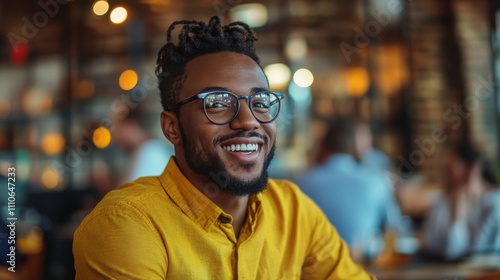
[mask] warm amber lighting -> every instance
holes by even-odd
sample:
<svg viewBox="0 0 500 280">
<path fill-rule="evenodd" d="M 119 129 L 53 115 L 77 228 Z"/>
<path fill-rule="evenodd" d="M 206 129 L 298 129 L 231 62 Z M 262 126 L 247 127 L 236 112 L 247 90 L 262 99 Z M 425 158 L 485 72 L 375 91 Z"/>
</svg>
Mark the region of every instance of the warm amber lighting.
<svg viewBox="0 0 500 280">
<path fill-rule="evenodd" d="M 101 0 L 94 2 L 93 7 L 93 13 L 99 16 L 106 14 L 109 9 L 109 5 L 107 1 Z"/>
<path fill-rule="evenodd" d="M 110 144 L 111 140 L 111 135 L 109 130 L 105 127 L 101 126 L 94 131 L 93 135 L 93 139 L 94 145 L 98 148 L 103 149 L 107 147 Z"/>
<path fill-rule="evenodd" d="M 367 93 L 370 83 L 369 75 L 366 69 L 362 67 L 352 67 L 346 70 L 345 75 L 346 86 L 348 94 L 352 97 L 360 97 Z"/>
<path fill-rule="evenodd" d="M 37 226 L 32 226 L 29 230 L 23 234 L 21 234 L 17 237 L 18 241 L 18 247 L 21 253 L 28 255 L 39 254 L 43 249 L 43 232 L 41 228 Z"/>
<path fill-rule="evenodd" d="M 47 133 L 42 139 L 41 144 L 41 148 L 44 153 L 48 155 L 55 155 L 60 153 L 64 150 L 65 141 L 64 137 L 60 134 L 54 133 Z"/>
<path fill-rule="evenodd" d="M 9 100 L 5 99 L 0 99 L 0 118 L 5 118 L 9 116 L 11 112 L 11 104 Z"/>
<path fill-rule="evenodd" d="M 291 76 L 291 72 L 288 66 L 282 63 L 274 63 L 276 64 L 271 64 L 265 67 L 264 71 L 269 81 L 270 87 L 273 89 L 279 89 L 286 88 L 290 80 Z"/>
<path fill-rule="evenodd" d="M 114 8 L 110 14 L 110 20 L 115 24 L 120 24 L 124 22 L 127 18 L 128 12 L 127 14 L 127 10 L 123 7 L 116 7 L 115 10 Z"/>
<path fill-rule="evenodd" d="M 401 46 L 397 45 L 388 45 L 380 48 L 378 55 L 374 57 L 376 68 L 374 72 L 374 76 L 377 87 L 377 91 L 380 95 L 387 96 L 391 96 L 399 93 L 402 87 L 408 79 L 408 73 L 407 66 L 405 63 L 405 53 Z"/>
<path fill-rule="evenodd" d="M 95 92 L 95 87 L 93 82 L 92 81 L 84 80 L 73 81 L 73 86 L 72 90 L 73 90 L 75 96 L 82 99 L 87 99 L 93 96 Z"/>
<path fill-rule="evenodd" d="M 303 68 L 296 71 L 293 76 L 293 79 L 296 84 L 301 87 L 307 87 L 311 86 L 314 80 L 313 74 L 312 74 L 310 70 Z"/>
<path fill-rule="evenodd" d="M 133 70 L 127 70 L 123 72 L 122 73 L 119 78 L 119 84 L 121 89 L 126 90 L 130 90 L 136 86 L 138 81 L 138 77 L 137 73 Z"/>
<path fill-rule="evenodd" d="M 57 172 L 54 168 L 50 167 L 47 167 L 43 172 L 42 174 L 41 181 L 44 187 L 48 189 L 52 189 L 56 188 L 59 182 L 59 176 Z"/>
<path fill-rule="evenodd" d="M 30 116 L 35 117 L 48 114 L 51 112 L 53 103 L 52 97 L 49 93 L 42 89 L 37 87 L 34 87 L 27 90 L 22 96 L 22 106 L 23 110 L 26 114 Z"/>
</svg>

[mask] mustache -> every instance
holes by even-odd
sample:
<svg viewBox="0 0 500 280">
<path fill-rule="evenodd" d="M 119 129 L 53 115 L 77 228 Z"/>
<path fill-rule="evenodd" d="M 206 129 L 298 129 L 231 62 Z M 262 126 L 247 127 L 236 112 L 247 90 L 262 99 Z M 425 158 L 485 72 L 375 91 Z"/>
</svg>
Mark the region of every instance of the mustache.
<svg viewBox="0 0 500 280">
<path fill-rule="evenodd" d="M 214 146 L 215 146 L 224 141 L 226 141 L 234 138 L 247 137 L 255 137 L 259 138 L 263 140 L 265 145 L 269 144 L 268 143 L 268 138 L 265 136 L 253 131 L 251 132 L 241 131 L 240 131 L 227 135 L 218 136 L 213 140 Z"/>
</svg>

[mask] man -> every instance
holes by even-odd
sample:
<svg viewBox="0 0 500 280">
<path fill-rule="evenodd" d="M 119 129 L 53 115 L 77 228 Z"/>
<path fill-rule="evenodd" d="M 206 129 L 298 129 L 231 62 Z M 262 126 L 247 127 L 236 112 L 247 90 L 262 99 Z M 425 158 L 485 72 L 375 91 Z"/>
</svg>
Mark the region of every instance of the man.
<svg viewBox="0 0 500 280">
<path fill-rule="evenodd" d="M 350 259 L 347 247 L 319 209 L 290 182 L 268 179 L 266 170 L 273 156 L 276 137 L 276 119 L 280 106 L 281 94 L 270 92 L 254 48 L 256 37 L 246 24 L 238 23 L 222 26 L 219 17 L 212 17 L 208 23 L 192 21 L 177 21 L 167 31 L 167 44 L 159 51 L 157 72 L 164 111 L 161 115 L 161 126 L 165 135 L 174 145 L 175 153 L 161 176 L 144 178 L 125 185 L 120 189 L 109 193 L 95 209 L 82 223 L 75 233 L 74 247 L 76 279 L 300 279 L 373 279 Z M 178 25 L 183 25 L 178 44 L 172 43 L 171 32 Z"/>
<path fill-rule="evenodd" d="M 377 242 L 381 236 L 384 229 L 390 227 L 397 230 L 400 219 L 400 213 L 392 193 L 391 188 L 381 171 L 378 172 L 365 167 L 356 160 L 358 156 L 355 149 L 355 136 L 354 127 L 351 122 L 345 119 L 336 119 L 330 122 L 325 136 L 321 144 L 319 154 L 322 160 L 321 164 L 299 178 L 296 182 L 306 194 L 312 198 L 325 213 L 330 221 L 336 228 L 341 236 L 352 249 L 357 251 L 355 255 L 369 258 L 374 256 L 381 249 Z"/>
</svg>

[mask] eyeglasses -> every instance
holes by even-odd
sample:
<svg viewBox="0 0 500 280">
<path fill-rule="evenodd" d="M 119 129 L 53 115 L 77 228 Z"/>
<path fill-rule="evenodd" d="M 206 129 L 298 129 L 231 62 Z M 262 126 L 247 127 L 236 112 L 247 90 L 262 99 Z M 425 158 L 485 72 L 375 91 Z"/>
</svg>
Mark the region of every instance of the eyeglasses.
<svg viewBox="0 0 500 280">
<path fill-rule="evenodd" d="M 239 112 L 241 99 L 247 99 L 249 107 L 254 117 L 261 123 L 268 123 L 274 121 L 278 116 L 280 109 L 280 102 L 284 97 L 284 95 L 280 93 L 268 91 L 262 91 L 249 95 L 239 96 L 228 91 L 211 91 L 197 94 L 175 104 L 167 108 L 167 111 L 171 111 L 198 99 L 202 99 L 204 111 L 206 116 L 212 123 L 220 125 L 229 123 L 235 119 Z"/>
</svg>

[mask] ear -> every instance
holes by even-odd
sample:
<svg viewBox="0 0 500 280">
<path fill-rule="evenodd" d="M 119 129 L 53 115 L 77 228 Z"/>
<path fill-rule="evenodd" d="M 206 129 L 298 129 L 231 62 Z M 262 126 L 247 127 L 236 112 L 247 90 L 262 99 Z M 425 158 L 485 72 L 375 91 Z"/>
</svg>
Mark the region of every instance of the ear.
<svg viewBox="0 0 500 280">
<path fill-rule="evenodd" d="M 181 136 L 179 126 L 179 121 L 177 117 L 174 112 L 163 111 L 161 114 L 161 126 L 163 133 L 168 140 L 173 144 L 176 145 L 181 144 L 182 137 Z"/>
</svg>

